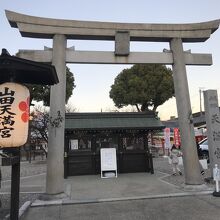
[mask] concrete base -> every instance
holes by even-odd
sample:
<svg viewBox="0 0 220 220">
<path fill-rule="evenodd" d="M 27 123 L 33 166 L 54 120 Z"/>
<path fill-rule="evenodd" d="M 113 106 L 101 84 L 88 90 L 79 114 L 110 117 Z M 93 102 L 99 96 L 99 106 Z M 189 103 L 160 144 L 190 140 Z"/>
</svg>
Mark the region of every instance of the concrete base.
<svg viewBox="0 0 220 220">
<path fill-rule="evenodd" d="M 198 185 L 192 185 L 184 184 L 183 186 L 183 190 L 186 191 L 196 192 L 197 191 L 202 191 L 211 190 L 209 186 L 208 188 L 208 186 L 204 184 Z"/>
<path fill-rule="evenodd" d="M 46 201 L 54 201 L 58 200 L 69 199 L 69 196 L 68 195 L 64 193 L 54 194 L 45 194 L 47 193 L 43 194 L 39 196 L 39 200 Z"/>
<path fill-rule="evenodd" d="M 220 192 L 218 192 L 214 191 L 213 194 L 213 196 L 218 197 L 220 197 Z"/>
</svg>

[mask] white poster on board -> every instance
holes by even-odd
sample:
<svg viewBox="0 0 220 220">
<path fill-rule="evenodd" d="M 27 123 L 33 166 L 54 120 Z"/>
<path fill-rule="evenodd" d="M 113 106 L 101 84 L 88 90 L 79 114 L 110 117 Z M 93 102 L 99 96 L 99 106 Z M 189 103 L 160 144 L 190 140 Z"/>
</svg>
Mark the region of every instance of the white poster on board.
<svg viewBox="0 0 220 220">
<path fill-rule="evenodd" d="M 74 139 L 70 140 L 70 149 L 73 150 L 78 150 L 78 139 Z"/>
<path fill-rule="evenodd" d="M 117 177 L 117 166 L 116 149 L 114 148 L 102 148 L 100 149 L 101 163 L 101 177 L 106 177 L 103 174 L 104 172 L 111 171 L 115 172 L 115 177 Z"/>
</svg>

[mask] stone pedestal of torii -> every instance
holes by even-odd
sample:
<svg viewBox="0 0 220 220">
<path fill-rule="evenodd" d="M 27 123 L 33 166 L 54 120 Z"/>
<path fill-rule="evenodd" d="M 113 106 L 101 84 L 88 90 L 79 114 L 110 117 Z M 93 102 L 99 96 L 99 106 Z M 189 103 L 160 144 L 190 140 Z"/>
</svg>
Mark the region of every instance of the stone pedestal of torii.
<svg viewBox="0 0 220 220">
<path fill-rule="evenodd" d="M 99 22 L 67 20 L 43 18 L 25 15 L 6 10 L 6 15 L 9 22 L 12 27 L 18 28 L 23 37 L 53 39 L 53 46 L 52 50 L 19 50 L 19 56 L 23 58 L 41 62 L 51 62 L 56 68 L 60 83 L 51 87 L 50 108 L 50 116 L 52 120 L 58 117 L 65 119 L 65 88 L 66 78 L 65 74 L 66 68 L 66 63 L 77 63 L 120 64 L 153 63 L 166 64 L 173 65 L 173 74 L 179 124 L 181 136 L 182 149 L 184 157 L 183 160 L 185 175 L 185 185 L 202 185 L 203 181 L 200 172 L 199 162 L 197 154 L 189 93 L 186 71 L 186 65 L 212 65 L 212 58 L 211 54 L 195 54 L 183 51 L 183 43 L 202 42 L 206 41 L 214 31 L 218 30 L 220 20 L 216 20 L 208 22 L 188 24 L 157 24 L 123 23 Z M 64 130 L 65 120 L 61 120 L 58 126 L 49 125 L 49 136 L 47 166 L 46 194 L 51 195 L 63 194 L 64 190 L 64 181 L 63 177 L 64 169 L 63 163 L 64 155 Z M 87 51 L 78 51 L 66 48 L 68 39 L 95 40 L 110 40 L 115 41 L 115 52 Z M 170 50 L 164 50 L 164 52 L 130 52 L 130 41 L 141 41 L 170 42 Z"/>
</svg>

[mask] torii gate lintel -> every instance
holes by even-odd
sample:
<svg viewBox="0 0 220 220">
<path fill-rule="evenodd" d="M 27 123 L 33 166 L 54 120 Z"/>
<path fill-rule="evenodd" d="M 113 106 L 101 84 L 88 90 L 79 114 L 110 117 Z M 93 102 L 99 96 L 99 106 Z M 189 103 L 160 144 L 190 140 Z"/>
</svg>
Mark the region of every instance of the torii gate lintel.
<svg viewBox="0 0 220 220">
<path fill-rule="evenodd" d="M 171 51 L 167 52 L 130 52 L 128 56 L 115 56 L 115 52 L 105 51 L 78 51 L 71 49 L 66 48 L 66 63 L 75 63 L 98 64 L 137 64 L 156 63 L 166 65 L 173 65 L 173 55 Z M 39 62 L 52 63 L 52 49 L 47 50 L 19 50 L 18 57 L 26 59 L 30 59 Z M 184 54 L 184 61 L 185 65 L 212 65 L 212 54 L 203 54 L 193 53 L 186 51 Z"/>
</svg>

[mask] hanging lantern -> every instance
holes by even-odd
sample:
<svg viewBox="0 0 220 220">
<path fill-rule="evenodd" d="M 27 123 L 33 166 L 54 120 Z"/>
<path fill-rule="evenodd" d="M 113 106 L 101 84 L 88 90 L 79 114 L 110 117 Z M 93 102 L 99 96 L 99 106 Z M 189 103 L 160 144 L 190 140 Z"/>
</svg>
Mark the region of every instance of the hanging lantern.
<svg viewBox="0 0 220 220">
<path fill-rule="evenodd" d="M 29 110 L 29 103 L 30 95 L 29 91 L 25 86 L 15 83 L 5 83 L 0 85 L 0 147 L 6 148 L 7 147 L 19 147 L 25 144 L 27 140 L 28 134 Z"/>
</svg>

